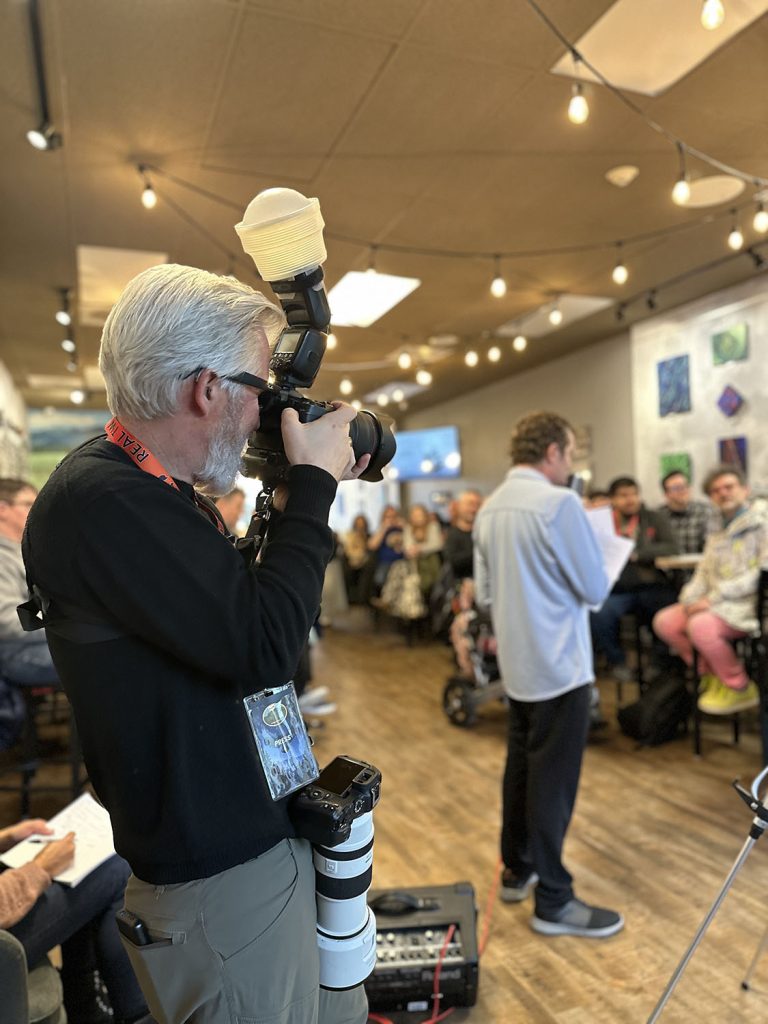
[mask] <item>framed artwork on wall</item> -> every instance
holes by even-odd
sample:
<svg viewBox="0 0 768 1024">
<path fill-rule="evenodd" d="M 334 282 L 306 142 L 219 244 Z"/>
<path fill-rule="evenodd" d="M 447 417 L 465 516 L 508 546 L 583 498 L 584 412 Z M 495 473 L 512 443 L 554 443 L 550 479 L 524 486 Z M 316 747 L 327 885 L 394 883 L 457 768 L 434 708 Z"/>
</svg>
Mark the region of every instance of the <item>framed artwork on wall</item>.
<svg viewBox="0 0 768 1024">
<path fill-rule="evenodd" d="M 660 456 L 659 469 L 659 480 L 663 479 L 666 475 L 674 471 L 680 472 L 686 475 L 689 481 L 692 480 L 692 463 L 691 456 L 687 453 L 677 452 L 679 453 L 665 453 Z"/>
<path fill-rule="evenodd" d="M 748 451 L 747 438 L 743 436 L 738 437 L 722 438 L 718 442 L 719 461 L 725 465 L 734 465 L 739 467 L 746 476 L 748 475 Z"/>
<path fill-rule="evenodd" d="M 659 415 L 663 417 L 675 413 L 690 412 L 691 406 L 689 368 L 689 355 L 684 355 L 657 362 L 659 393 Z"/>
<path fill-rule="evenodd" d="M 747 323 L 740 323 L 724 331 L 715 334 L 711 336 L 713 360 L 713 365 L 718 366 L 731 362 L 747 360 L 749 353 L 749 332 Z"/>
<path fill-rule="evenodd" d="M 724 389 L 717 401 L 718 407 L 725 416 L 732 417 L 737 413 L 744 403 L 744 399 L 737 389 L 728 384 Z"/>
</svg>

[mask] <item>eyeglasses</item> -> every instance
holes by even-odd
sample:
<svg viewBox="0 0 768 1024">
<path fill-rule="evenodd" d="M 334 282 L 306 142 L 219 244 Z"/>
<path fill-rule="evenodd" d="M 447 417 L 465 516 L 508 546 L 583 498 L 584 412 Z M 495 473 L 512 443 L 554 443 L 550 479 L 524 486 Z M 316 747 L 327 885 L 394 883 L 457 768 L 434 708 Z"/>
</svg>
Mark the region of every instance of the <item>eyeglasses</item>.
<svg viewBox="0 0 768 1024">
<path fill-rule="evenodd" d="M 269 381 L 247 372 L 243 372 L 235 375 L 218 375 L 219 379 L 228 381 L 263 391 L 272 391 L 272 386 Z M 199 367 L 178 379 L 185 380 L 194 377 L 196 382 L 206 367 Z"/>
</svg>

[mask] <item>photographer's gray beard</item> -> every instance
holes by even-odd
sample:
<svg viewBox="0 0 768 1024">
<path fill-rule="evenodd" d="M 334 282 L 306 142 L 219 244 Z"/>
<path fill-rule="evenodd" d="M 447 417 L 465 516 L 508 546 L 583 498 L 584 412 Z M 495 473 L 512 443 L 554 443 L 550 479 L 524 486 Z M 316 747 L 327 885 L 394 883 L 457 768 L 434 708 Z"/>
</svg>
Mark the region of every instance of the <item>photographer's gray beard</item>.
<svg viewBox="0 0 768 1024">
<path fill-rule="evenodd" d="M 199 490 L 206 495 L 217 496 L 229 493 L 233 488 L 242 464 L 242 453 L 247 441 L 247 435 L 243 438 L 237 426 L 242 412 L 241 404 L 230 396 L 229 413 L 218 434 L 211 441 L 205 462 L 196 475 L 195 482 Z"/>
</svg>

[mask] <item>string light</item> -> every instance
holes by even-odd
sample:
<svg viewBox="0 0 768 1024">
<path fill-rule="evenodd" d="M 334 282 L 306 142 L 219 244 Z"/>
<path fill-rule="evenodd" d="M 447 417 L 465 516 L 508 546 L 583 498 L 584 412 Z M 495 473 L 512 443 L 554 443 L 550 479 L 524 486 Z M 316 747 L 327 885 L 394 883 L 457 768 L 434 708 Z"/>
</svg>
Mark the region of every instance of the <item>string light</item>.
<svg viewBox="0 0 768 1024">
<path fill-rule="evenodd" d="M 493 346 L 489 349 L 487 354 L 489 361 L 495 363 L 499 361 L 501 357 L 501 349 L 497 346 Z"/>
<path fill-rule="evenodd" d="M 397 359 L 397 363 L 400 369 L 407 370 L 411 368 L 412 364 L 412 358 L 410 353 L 404 351 L 399 354 Z"/>
<path fill-rule="evenodd" d="M 138 170 L 144 183 L 144 188 L 141 197 L 141 202 L 145 209 L 149 210 L 154 209 L 157 204 L 157 196 L 151 184 L 145 165 L 138 165 Z"/>
<path fill-rule="evenodd" d="M 71 323 L 71 316 L 69 308 L 69 293 L 68 289 L 61 289 L 61 308 L 55 313 L 55 318 L 58 323 L 63 326 L 69 326 Z"/>
<path fill-rule="evenodd" d="M 690 198 L 691 192 L 685 157 L 685 148 L 679 140 L 676 144 L 678 152 L 680 169 L 678 178 L 672 190 L 672 200 L 676 205 L 683 206 L 687 204 Z"/>
<path fill-rule="evenodd" d="M 465 355 L 464 359 L 466 366 L 473 368 L 477 365 L 479 361 L 479 357 L 477 352 L 473 350 L 469 350 Z"/>
<path fill-rule="evenodd" d="M 522 334 L 518 334 L 518 335 L 514 337 L 512 344 L 514 350 L 519 353 L 524 351 L 527 347 L 528 342 L 526 337 Z"/>
<path fill-rule="evenodd" d="M 495 274 L 490 287 L 491 294 L 497 298 L 501 298 L 507 293 L 507 285 L 500 271 L 500 260 L 498 255 L 494 257 L 495 263 Z"/>
<path fill-rule="evenodd" d="M 422 368 L 417 371 L 415 377 L 417 385 L 418 384 L 422 387 L 429 387 L 434 379 L 431 372 L 426 369 Z"/>
<path fill-rule="evenodd" d="M 73 353 L 76 348 L 76 344 L 72 339 L 66 338 L 61 341 L 61 347 L 65 352 L 69 353 Z"/>
<path fill-rule="evenodd" d="M 326 342 L 326 350 L 332 350 L 336 349 L 338 341 L 337 336 L 332 332 L 327 335 Z"/>
<path fill-rule="evenodd" d="M 612 280 L 618 285 L 623 285 L 627 282 L 629 275 L 628 269 L 624 263 L 621 255 L 622 243 L 617 243 L 617 261 L 612 272 Z"/>
<path fill-rule="evenodd" d="M 347 378 L 341 380 L 339 387 L 340 392 L 344 395 L 348 395 L 352 393 L 353 389 L 352 381 Z"/>
<path fill-rule="evenodd" d="M 736 211 L 732 210 L 732 227 L 727 239 L 727 243 L 729 248 L 735 251 L 740 250 L 744 244 L 744 237 L 742 232 L 740 229 L 736 220 Z"/>
<path fill-rule="evenodd" d="M 711 31 L 717 29 L 723 24 L 725 17 L 725 9 L 722 0 L 704 0 L 700 18 L 702 26 L 706 29 Z"/>
<path fill-rule="evenodd" d="M 768 230 L 768 212 L 764 208 L 763 202 L 759 202 L 758 207 L 753 219 L 753 227 L 758 233 L 765 234 Z"/>
<path fill-rule="evenodd" d="M 563 314 L 558 301 L 556 300 L 548 315 L 549 323 L 553 326 L 558 327 L 562 322 L 563 318 Z"/>
</svg>

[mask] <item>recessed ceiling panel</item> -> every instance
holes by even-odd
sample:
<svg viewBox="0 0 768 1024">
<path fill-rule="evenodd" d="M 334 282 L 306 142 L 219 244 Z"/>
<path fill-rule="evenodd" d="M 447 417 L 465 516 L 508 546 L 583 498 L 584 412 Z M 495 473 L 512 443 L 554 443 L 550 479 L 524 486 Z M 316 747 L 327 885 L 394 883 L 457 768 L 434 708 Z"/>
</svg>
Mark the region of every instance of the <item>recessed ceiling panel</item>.
<svg viewBox="0 0 768 1024">
<path fill-rule="evenodd" d="M 102 326 L 109 312 L 130 280 L 142 271 L 167 261 L 167 253 L 138 251 L 95 246 L 78 246 L 77 253 L 78 275 L 77 304 L 79 323 L 84 326 Z"/>
</svg>

